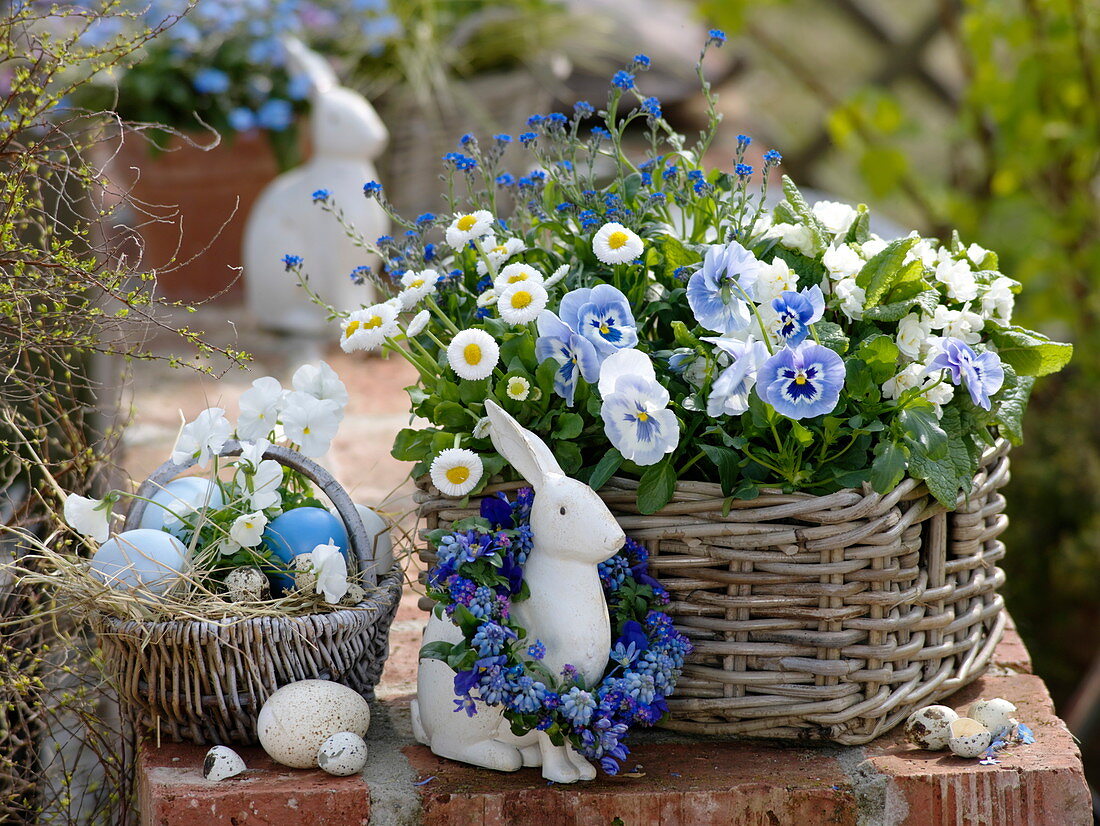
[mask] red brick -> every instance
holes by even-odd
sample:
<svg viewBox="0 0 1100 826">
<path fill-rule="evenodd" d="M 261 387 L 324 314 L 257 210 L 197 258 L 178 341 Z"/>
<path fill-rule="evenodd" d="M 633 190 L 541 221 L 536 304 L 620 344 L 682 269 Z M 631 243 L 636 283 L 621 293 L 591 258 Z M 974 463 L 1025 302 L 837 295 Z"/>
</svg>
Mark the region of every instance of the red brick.
<svg viewBox="0 0 1100 826">
<path fill-rule="evenodd" d="M 140 826 L 290 826 L 322 826 L 327 823 L 348 826 L 367 826 L 370 812 L 370 791 L 361 776 L 337 778 L 318 770 L 296 770 L 277 765 L 259 748 L 236 748 L 248 767 L 248 771 L 236 777 L 216 782 L 208 781 L 201 776 L 206 747 L 183 744 L 165 744 L 160 749 L 146 743 L 138 753 Z"/>
</svg>

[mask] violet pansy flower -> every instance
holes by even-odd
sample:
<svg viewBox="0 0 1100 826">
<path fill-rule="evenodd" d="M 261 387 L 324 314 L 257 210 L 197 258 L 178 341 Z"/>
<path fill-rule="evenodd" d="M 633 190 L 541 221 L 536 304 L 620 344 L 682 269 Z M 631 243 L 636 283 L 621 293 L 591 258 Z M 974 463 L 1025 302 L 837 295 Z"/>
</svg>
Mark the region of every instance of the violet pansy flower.
<svg viewBox="0 0 1100 826">
<path fill-rule="evenodd" d="M 777 298 L 772 301 L 772 307 L 778 315 L 778 332 L 785 340 L 788 346 L 796 347 L 806 339 L 809 333 L 809 325 L 818 321 L 823 317 L 825 306 L 824 296 L 819 286 L 815 285 L 800 291 L 785 291 Z"/>
<path fill-rule="evenodd" d="M 746 328 L 753 317 L 747 299 L 754 298 L 759 262 L 751 253 L 736 241 L 725 246 L 711 245 L 705 255 L 702 268 L 690 277 L 687 288 L 688 303 L 697 321 L 705 328 L 725 335 Z"/>
<path fill-rule="evenodd" d="M 845 367 L 842 359 L 832 350 L 812 342 L 804 342 L 796 348 L 784 348 L 766 360 L 758 370 L 756 387 L 757 393 L 779 413 L 795 420 L 827 414 L 836 407 L 845 378 Z"/>
<path fill-rule="evenodd" d="M 636 326 L 628 300 L 622 292 L 611 285 L 602 284 L 592 288 L 579 288 L 563 296 L 558 310 L 563 323 L 592 343 L 601 361 L 619 350 L 634 347 L 638 341 Z"/>
<path fill-rule="evenodd" d="M 988 351 L 978 354 L 967 344 L 960 339 L 951 337 L 943 340 L 942 349 L 928 364 L 929 372 L 939 369 L 947 369 L 952 382 L 957 385 L 964 381 L 974 404 L 986 410 L 991 410 L 990 396 L 998 392 L 1004 384 L 1004 370 L 1000 359 L 995 353 Z"/>
<path fill-rule="evenodd" d="M 593 343 L 578 333 L 551 311 L 545 310 L 537 317 L 537 327 L 540 335 L 535 344 L 537 358 L 540 363 L 549 358 L 560 364 L 554 378 L 554 391 L 566 401 L 567 406 L 573 406 L 578 377 L 590 383 L 597 381 L 600 371 L 600 361 Z"/>
</svg>

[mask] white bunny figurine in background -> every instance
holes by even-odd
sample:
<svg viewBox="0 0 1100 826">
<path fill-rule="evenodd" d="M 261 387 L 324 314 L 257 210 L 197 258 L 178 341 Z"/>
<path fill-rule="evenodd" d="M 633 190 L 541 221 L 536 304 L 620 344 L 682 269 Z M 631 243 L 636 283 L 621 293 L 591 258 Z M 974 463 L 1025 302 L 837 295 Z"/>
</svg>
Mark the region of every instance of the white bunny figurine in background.
<svg viewBox="0 0 1100 826">
<path fill-rule="evenodd" d="M 281 261 L 284 254 L 304 256 L 312 290 L 338 309 L 349 311 L 375 301 L 371 284 L 356 285 L 349 276 L 356 266 L 375 263 L 347 237 L 338 220 L 312 203 L 311 194 L 321 188 L 329 191 L 350 224 L 371 241 L 388 231 L 389 220 L 377 201 L 364 197 L 363 184 L 378 178 L 372 160 L 380 154 L 388 139 L 388 131 L 369 102 L 353 90 L 338 85 L 336 75 L 325 59 L 291 38 L 285 44 L 291 66 L 311 80 L 311 115 L 312 155 L 306 163 L 277 177 L 262 193 L 252 209 L 245 230 L 243 255 L 247 308 L 262 328 L 307 336 L 325 335 L 331 329 L 324 310 L 311 302 Z"/>
<path fill-rule="evenodd" d="M 625 535 L 601 499 L 590 487 L 564 474 L 548 447 L 494 402 L 486 400 L 493 445 L 533 487 L 535 495 L 531 516 L 533 545 L 523 573 L 531 591 L 530 599 L 513 604 L 512 612 L 532 643 L 538 638 L 547 648 L 543 662 L 551 673 L 558 674 L 567 663 L 575 666 L 589 687 L 597 685 L 607 663 L 611 644 L 609 615 L 596 565 L 612 557 L 624 544 Z M 496 770 L 513 771 L 523 766 L 542 766 L 543 777 L 562 784 L 595 778 L 596 769 L 569 744 L 555 746 L 544 732 L 537 730 L 516 738 L 499 709 L 478 701 L 476 714 L 455 713 L 454 672 L 443 660 L 423 659 L 419 662 L 417 699 L 411 704 L 415 737 L 440 756 Z M 432 616 L 425 631 L 424 642 L 462 640 L 461 632 L 449 619 Z"/>
</svg>

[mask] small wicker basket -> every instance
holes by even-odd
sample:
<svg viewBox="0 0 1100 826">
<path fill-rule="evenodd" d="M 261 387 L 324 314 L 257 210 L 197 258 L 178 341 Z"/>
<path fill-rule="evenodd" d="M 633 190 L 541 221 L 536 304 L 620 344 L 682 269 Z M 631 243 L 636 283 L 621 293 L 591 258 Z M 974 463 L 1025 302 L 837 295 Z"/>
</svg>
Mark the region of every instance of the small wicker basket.
<svg viewBox="0 0 1100 826">
<path fill-rule="evenodd" d="M 256 718 L 264 702 L 277 688 L 304 679 L 327 679 L 345 684 L 371 700 L 389 651 L 388 635 L 401 594 L 403 575 L 398 564 L 384 572 L 375 572 L 373 537 L 369 537 L 350 497 L 323 468 L 297 452 L 273 445 L 263 455 L 303 473 L 329 498 L 347 528 L 354 562 L 368 596 L 356 607 L 303 616 L 234 618 L 222 622 L 185 620 L 152 622 L 128 620 L 97 613 L 92 620 L 106 664 L 116 683 L 121 709 L 126 721 L 179 742 L 185 740 L 200 744 L 256 744 Z M 189 466 L 166 463 L 143 483 L 137 494 L 146 499 Z M 125 523 L 128 530 L 139 525 L 145 502 L 136 498 Z M 239 446 L 229 442 L 221 455 L 239 455 Z"/>
<path fill-rule="evenodd" d="M 829 740 L 845 744 L 864 744 L 905 720 L 913 710 L 950 694 L 983 674 L 1006 623 L 1003 600 L 997 591 L 1005 575 L 995 564 L 1006 552 L 998 537 L 1007 525 L 1000 488 L 1008 481 L 1008 443 L 1001 441 L 984 455 L 971 492 L 950 512 L 934 500 L 923 484 L 908 478 L 886 496 L 853 488 L 824 496 L 770 492 L 750 501 L 735 500 L 727 517 L 722 515 L 724 499 L 717 483 L 680 482 L 671 503 L 654 515 L 640 515 L 634 502 L 637 482 L 615 477 L 599 491 L 627 534 L 649 548 L 651 569 L 671 595 L 670 615 L 695 645 L 662 726 L 690 733 Z M 475 512 L 422 485 L 419 508 L 428 530 L 446 526 Z M 517 489 L 520 483 L 488 487 L 487 492 Z"/>
</svg>

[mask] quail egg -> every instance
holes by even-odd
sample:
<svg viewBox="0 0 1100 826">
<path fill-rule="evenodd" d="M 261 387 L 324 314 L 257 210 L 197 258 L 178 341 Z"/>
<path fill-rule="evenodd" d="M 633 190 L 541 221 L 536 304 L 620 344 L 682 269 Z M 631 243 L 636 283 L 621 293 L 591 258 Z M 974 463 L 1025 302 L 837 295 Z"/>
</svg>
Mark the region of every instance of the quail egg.
<svg viewBox="0 0 1100 826">
<path fill-rule="evenodd" d="M 268 578 L 258 567 L 241 567 L 233 570 L 226 576 L 225 584 L 230 602 L 252 602 L 267 599 L 270 595 L 270 587 Z"/>
<path fill-rule="evenodd" d="M 930 750 L 941 750 L 948 747 L 951 736 L 950 725 L 960 717 L 953 709 L 942 705 L 932 705 L 914 711 L 906 721 L 905 734 L 907 741 L 920 748 Z"/>
<path fill-rule="evenodd" d="M 967 758 L 976 758 L 983 754 L 989 747 L 992 742 L 993 734 L 981 723 L 971 718 L 961 717 L 951 723 L 951 737 L 949 741 L 950 750 L 957 756 Z"/>
<path fill-rule="evenodd" d="M 324 740 L 317 754 L 317 764 L 321 769 L 334 776 L 348 776 L 361 771 L 366 762 L 368 752 L 366 744 L 362 737 L 353 732 L 339 732 Z"/>
<path fill-rule="evenodd" d="M 968 716 L 976 720 L 992 732 L 996 732 L 1011 725 L 1013 716 L 1017 710 L 1016 706 L 1003 698 L 995 698 L 991 699 L 980 699 L 971 705 Z"/>
<path fill-rule="evenodd" d="M 207 752 L 203 767 L 203 775 L 205 779 L 212 781 L 220 781 L 240 774 L 246 770 L 246 765 L 241 757 L 234 750 L 222 745 L 218 745 L 213 747 Z"/>
</svg>

